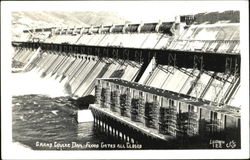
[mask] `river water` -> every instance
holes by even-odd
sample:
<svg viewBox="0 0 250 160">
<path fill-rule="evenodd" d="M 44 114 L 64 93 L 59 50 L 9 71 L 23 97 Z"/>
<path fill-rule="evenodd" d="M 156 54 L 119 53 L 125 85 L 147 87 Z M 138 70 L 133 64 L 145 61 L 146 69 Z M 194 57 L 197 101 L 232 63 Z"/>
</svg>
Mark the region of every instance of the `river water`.
<svg viewBox="0 0 250 160">
<path fill-rule="evenodd" d="M 30 148 L 36 150 L 86 150 L 113 149 L 110 147 L 104 147 L 108 144 L 122 144 L 122 142 L 100 132 L 93 127 L 93 121 L 80 123 L 78 124 L 76 120 L 77 118 L 77 107 L 72 102 L 71 98 L 63 90 L 63 84 L 57 84 L 50 80 L 41 78 L 35 73 L 12 73 L 12 80 L 14 88 L 12 88 L 13 92 L 12 103 L 12 134 L 13 142 L 17 142 L 29 147 Z"/>
</svg>

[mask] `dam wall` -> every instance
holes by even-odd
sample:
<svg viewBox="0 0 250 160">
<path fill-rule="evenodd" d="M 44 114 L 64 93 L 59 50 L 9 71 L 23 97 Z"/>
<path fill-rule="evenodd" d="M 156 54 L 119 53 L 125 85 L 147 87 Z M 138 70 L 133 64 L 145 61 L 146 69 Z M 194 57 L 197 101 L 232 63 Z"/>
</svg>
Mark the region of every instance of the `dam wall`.
<svg viewBox="0 0 250 160">
<path fill-rule="evenodd" d="M 219 104 L 226 104 L 236 106 L 240 106 L 239 98 L 240 76 L 239 24 L 235 23 L 189 25 L 180 33 L 175 33 L 183 25 L 180 23 L 164 23 L 158 23 L 104 26 L 81 28 L 51 28 L 33 31 L 33 39 L 29 31 L 24 32 L 25 37 L 30 37 L 23 42 L 20 40 L 15 42 L 22 44 L 18 46 L 17 55 L 13 58 L 26 63 L 32 55 L 27 48 L 34 50 L 40 47 L 45 56 L 41 56 L 37 67 L 42 68 L 44 77 L 51 73 L 57 77 L 61 77 L 60 81 L 65 79 L 67 83 L 72 89 L 72 94 L 79 96 L 93 94 L 94 83 L 93 82 L 95 78 L 120 78 L 126 80 L 139 82 L 146 85 L 189 95 L 198 99 L 203 99 L 216 102 Z M 155 63 L 150 63 L 154 57 Z M 24 55 L 19 59 L 19 55 Z M 37 64 L 32 63 L 34 67 Z"/>
</svg>

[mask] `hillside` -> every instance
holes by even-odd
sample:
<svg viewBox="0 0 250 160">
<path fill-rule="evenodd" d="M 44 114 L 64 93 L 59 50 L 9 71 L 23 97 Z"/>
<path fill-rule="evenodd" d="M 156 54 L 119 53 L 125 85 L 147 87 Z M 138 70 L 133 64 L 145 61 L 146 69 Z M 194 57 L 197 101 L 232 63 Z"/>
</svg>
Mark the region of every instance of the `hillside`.
<svg viewBox="0 0 250 160">
<path fill-rule="evenodd" d="M 76 26 L 84 26 L 108 24 L 121 24 L 125 23 L 126 19 L 117 15 L 116 13 L 112 12 L 104 12 L 106 11 L 94 12 L 87 11 L 85 12 L 51 12 L 53 11 L 47 12 L 49 11 L 43 12 L 26 12 L 22 11 L 24 12 L 12 12 L 12 32 L 13 36 L 17 36 L 21 33 L 23 29 L 34 28 L 38 28 L 43 27 L 43 28 L 55 26 L 59 27 L 62 26 L 66 27 L 67 26 L 73 27 Z"/>
</svg>

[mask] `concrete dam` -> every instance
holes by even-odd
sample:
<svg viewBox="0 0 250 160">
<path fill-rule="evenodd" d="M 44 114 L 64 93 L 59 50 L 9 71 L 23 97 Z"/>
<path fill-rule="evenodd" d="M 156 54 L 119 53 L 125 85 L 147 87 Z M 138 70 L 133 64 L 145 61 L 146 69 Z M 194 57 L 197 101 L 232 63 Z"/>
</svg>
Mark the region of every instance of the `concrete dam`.
<svg viewBox="0 0 250 160">
<path fill-rule="evenodd" d="M 149 23 L 83 27 L 63 28 L 41 28 L 25 30 L 19 38 L 12 41 L 14 52 L 13 59 L 23 64 L 23 70 L 27 72 L 33 70 L 39 72 L 42 77 L 48 77 L 64 84 L 71 96 L 82 97 L 89 95 L 94 95 L 96 99 L 94 104 L 90 104 L 89 108 L 93 112 L 95 126 L 106 133 L 133 144 L 142 144 L 147 143 L 164 146 L 166 141 L 173 141 L 177 138 L 185 136 L 192 137 L 205 135 L 211 133 L 223 132 L 227 130 L 238 132 L 240 128 L 240 112 L 241 108 L 240 95 L 240 50 L 239 23 L 225 23 L 199 24 L 195 23 L 195 16 L 181 16 L 174 22 Z"/>
</svg>

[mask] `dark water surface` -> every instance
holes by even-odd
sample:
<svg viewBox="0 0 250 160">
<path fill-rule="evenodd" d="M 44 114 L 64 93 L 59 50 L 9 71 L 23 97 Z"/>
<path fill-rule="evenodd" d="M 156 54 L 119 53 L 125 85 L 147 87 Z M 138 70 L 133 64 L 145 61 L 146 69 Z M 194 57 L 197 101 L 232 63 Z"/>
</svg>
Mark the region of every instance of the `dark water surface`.
<svg viewBox="0 0 250 160">
<path fill-rule="evenodd" d="M 69 97 L 58 97 L 52 98 L 47 96 L 41 95 L 24 95 L 22 96 L 13 96 L 12 101 L 13 106 L 12 109 L 13 119 L 12 123 L 13 129 L 13 141 L 19 142 L 33 149 L 38 150 L 85 150 L 92 149 L 90 150 L 107 149 L 112 149 L 110 148 L 105 148 L 105 144 L 118 144 L 123 143 L 110 136 L 108 136 L 94 128 L 93 122 L 87 122 L 78 124 L 76 120 L 77 118 L 76 112 L 78 108 L 72 104 Z"/>
</svg>

